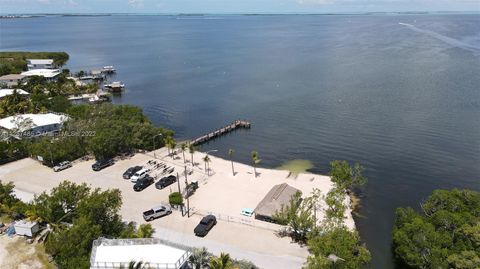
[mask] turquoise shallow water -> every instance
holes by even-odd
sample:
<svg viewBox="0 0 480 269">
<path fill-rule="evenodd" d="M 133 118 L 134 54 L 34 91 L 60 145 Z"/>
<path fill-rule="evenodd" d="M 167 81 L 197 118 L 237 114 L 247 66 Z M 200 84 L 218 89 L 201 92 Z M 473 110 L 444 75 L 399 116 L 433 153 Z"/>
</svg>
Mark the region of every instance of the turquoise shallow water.
<svg viewBox="0 0 480 269">
<path fill-rule="evenodd" d="M 148 16 L 60 17 L 0 20 L 0 50 L 67 51 L 71 57 L 67 67 L 75 71 L 113 65 L 119 70 L 115 79 L 125 81 L 127 88 L 125 94 L 114 102 L 140 105 L 155 124 L 162 124 L 175 130 L 179 139 L 193 138 L 239 117 L 252 120 L 252 129 L 235 132 L 204 146 L 203 150 L 218 149 L 217 155 L 227 157 L 227 148 L 235 148 L 237 160 L 249 163 L 251 150 L 258 150 L 264 167 L 277 167 L 291 159 L 308 159 L 314 164 L 313 172 L 326 173 L 331 159 L 343 159 L 364 164 L 369 182 L 362 198 L 361 218 L 356 221 L 362 237 L 373 254 L 373 268 L 395 268 L 389 246 L 394 211 L 397 206 L 415 206 L 435 188 L 469 187 L 480 190 L 480 34 L 480 16 L 476 15 L 306 16 Z"/>
</svg>

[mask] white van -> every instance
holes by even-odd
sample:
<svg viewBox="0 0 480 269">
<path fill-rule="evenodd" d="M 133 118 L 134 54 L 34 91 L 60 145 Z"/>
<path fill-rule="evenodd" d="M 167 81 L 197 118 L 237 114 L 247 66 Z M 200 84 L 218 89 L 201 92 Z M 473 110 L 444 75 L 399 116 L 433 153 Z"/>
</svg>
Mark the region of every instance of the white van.
<svg viewBox="0 0 480 269">
<path fill-rule="evenodd" d="M 142 169 L 138 171 L 130 178 L 132 183 L 136 183 L 139 179 L 141 179 L 145 177 L 149 171 L 149 169 Z"/>
</svg>

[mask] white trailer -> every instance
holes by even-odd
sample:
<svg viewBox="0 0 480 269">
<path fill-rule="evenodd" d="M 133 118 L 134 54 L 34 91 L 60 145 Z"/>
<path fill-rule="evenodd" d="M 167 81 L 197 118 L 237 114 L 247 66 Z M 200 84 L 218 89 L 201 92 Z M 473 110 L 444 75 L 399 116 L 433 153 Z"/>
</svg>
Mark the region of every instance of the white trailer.
<svg viewBox="0 0 480 269">
<path fill-rule="evenodd" d="M 29 237 L 33 237 L 39 230 L 39 224 L 36 222 L 29 222 L 25 221 L 21 220 L 23 221 L 19 221 L 14 224 L 15 231 L 17 235 L 21 235 Z"/>
</svg>

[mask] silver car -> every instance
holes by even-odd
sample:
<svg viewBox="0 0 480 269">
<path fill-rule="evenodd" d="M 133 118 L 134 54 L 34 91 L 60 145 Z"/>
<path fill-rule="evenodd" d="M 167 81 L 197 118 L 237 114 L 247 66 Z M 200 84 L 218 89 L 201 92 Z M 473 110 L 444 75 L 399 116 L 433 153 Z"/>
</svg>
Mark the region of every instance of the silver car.
<svg viewBox="0 0 480 269">
<path fill-rule="evenodd" d="M 72 167 L 72 164 L 68 161 L 64 161 L 53 167 L 53 170 L 56 172 L 58 172 L 66 169 Z"/>
<path fill-rule="evenodd" d="M 151 209 L 144 212 L 143 213 L 143 217 L 145 221 L 151 221 L 155 219 L 163 216 L 170 215 L 172 212 L 171 207 L 168 205 L 163 205 L 155 207 L 154 207 Z"/>
</svg>

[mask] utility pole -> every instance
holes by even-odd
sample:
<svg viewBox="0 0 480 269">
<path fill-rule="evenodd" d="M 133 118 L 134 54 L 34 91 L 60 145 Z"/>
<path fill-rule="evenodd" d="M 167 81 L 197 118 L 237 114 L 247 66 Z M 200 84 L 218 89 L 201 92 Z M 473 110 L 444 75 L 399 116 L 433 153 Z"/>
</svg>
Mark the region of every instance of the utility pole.
<svg viewBox="0 0 480 269">
<path fill-rule="evenodd" d="M 190 209 L 189 204 L 189 196 L 190 196 L 188 192 L 189 191 L 188 186 L 187 172 L 187 168 L 185 164 L 184 168 L 185 166 L 185 178 L 186 190 L 187 206 L 187 215 L 188 219 L 190 217 L 189 213 Z"/>
</svg>

